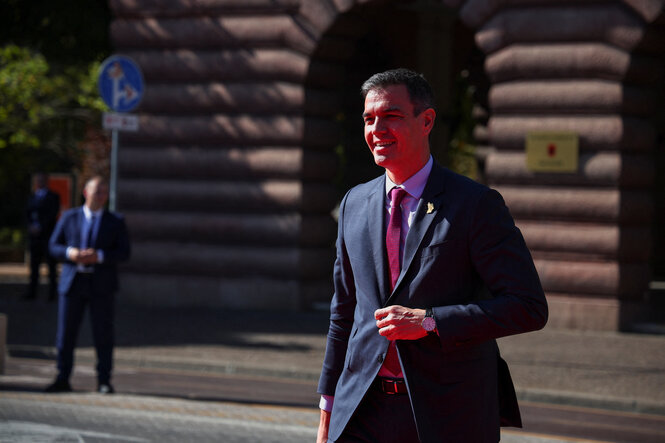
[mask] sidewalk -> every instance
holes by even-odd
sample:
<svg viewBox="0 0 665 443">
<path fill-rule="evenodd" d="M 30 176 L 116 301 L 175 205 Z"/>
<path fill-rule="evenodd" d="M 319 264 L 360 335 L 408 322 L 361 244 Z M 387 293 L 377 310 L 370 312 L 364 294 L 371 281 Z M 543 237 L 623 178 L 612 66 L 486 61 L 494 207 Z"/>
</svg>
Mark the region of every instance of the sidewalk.
<svg viewBox="0 0 665 443">
<path fill-rule="evenodd" d="M 123 305 L 120 301 L 116 317 L 116 369 L 137 368 L 180 370 L 184 373 L 253 375 L 303 381 L 316 385 L 325 348 L 325 337 L 328 321 L 326 312 L 282 312 L 238 311 L 204 308 L 167 309 Z M 500 339 L 499 344 L 503 357 L 509 364 L 520 400 L 553 403 L 665 415 L 665 335 L 582 332 L 546 329 L 541 331 Z M 26 302 L 19 299 L 22 288 L 19 277 L 0 266 L 0 311 L 8 316 L 7 341 L 11 359 L 26 358 L 52 359 L 57 303 L 47 303 L 44 296 L 38 301 Z M 76 363 L 92 366 L 94 355 L 87 323 L 82 328 Z"/>
</svg>

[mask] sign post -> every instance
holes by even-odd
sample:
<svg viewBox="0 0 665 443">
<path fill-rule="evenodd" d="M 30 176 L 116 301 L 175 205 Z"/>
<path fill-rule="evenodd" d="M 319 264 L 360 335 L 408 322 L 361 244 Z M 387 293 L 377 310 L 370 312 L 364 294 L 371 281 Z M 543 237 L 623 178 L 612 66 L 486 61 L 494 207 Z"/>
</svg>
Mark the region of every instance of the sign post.
<svg viewBox="0 0 665 443">
<path fill-rule="evenodd" d="M 115 113 L 103 113 L 103 127 L 112 131 L 111 169 L 110 186 L 109 207 L 111 211 L 115 211 L 116 207 L 118 147 L 118 131 L 137 131 L 139 127 L 138 117 L 126 113 L 136 108 L 142 99 L 144 88 L 143 76 L 139 67 L 133 60 L 125 56 L 115 55 L 108 58 L 102 63 L 99 74 L 98 83 L 99 92 L 104 101 Z"/>
</svg>

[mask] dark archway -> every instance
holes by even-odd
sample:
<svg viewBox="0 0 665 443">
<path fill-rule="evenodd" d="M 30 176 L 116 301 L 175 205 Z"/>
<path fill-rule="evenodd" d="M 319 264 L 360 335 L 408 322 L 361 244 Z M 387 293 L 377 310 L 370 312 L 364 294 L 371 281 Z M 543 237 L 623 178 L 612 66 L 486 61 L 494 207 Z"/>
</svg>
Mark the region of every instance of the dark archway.
<svg viewBox="0 0 665 443">
<path fill-rule="evenodd" d="M 307 112 L 320 112 L 321 107 L 314 103 L 322 89 L 332 92 L 337 101 L 337 108 L 331 107 L 327 116 L 337 122 L 340 136 L 329 148 L 335 150 L 340 161 L 336 184 L 341 193 L 354 185 L 366 181 L 382 173 L 381 168 L 375 166 L 364 142 L 361 123 L 362 105 L 359 90 L 363 81 L 376 72 L 397 67 L 406 67 L 423 73 L 434 87 L 437 97 L 437 122 L 432 137 L 433 156 L 441 163 L 449 164 L 448 151 L 451 139 L 465 118 L 460 115 L 459 100 L 471 86 L 477 92 L 475 99 L 485 109 L 488 85 L 483 69 L 483 57 L 474 44 L 473 32 L 461 23 L 455 10 L 428 1 L 396 1 L 392 2 L 370 2 L 359 5 L 340 15 L 319 41 L 319 45 L 312 55 L 310 72 L 307 82 Z M 322 80 L 319 75 L 321 65 L 336 65 L 335 75 Z M 467 112 L 470 119 L 471 106 L 467 106 L 463 112 Z M 473 127 L 466 129 L 470 137 Z"/>
</svg>

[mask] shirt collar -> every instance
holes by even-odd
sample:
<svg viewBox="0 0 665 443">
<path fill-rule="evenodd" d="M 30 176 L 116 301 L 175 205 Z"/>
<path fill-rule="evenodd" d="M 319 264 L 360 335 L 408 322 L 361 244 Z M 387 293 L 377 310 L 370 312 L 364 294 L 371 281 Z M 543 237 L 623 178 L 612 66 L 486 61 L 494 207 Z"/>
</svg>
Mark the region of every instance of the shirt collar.
<svg viewBox="0 0 665 443">
<path fill-rule="evenodd" d="M 86 220 L 90 220 L 93 215 L 98 218 L 100 217 L 102 213 L 102 209 L 92 212 L 87 206 L 83 205 L 83 210 Z"/>
<path fill-rule="evenodd" d="M 415 199 L 419 199 L 423 192 L 432 169 L 433 163 L 433 159 L 431 154 L 426 164 L 417 172 L 400 185 L 395 184 L 388 176 L 386 172 L 386 185 L 385 192 L 387 197 L 389 193 L 394 187 L 401 187 L 406 190 L 409 195 Z"/>
</svg>

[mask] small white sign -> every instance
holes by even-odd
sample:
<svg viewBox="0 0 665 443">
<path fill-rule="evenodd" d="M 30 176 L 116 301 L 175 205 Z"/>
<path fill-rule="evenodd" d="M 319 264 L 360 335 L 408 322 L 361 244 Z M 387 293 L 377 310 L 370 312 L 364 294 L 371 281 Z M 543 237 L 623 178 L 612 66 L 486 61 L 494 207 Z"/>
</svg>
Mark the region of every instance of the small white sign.
<svg viewBox="0 0 665 443">
<path fill-rule="evenodd" d="M 130 131 L 134 132 L 138 131 L 139 127 L 139 120 L 138 116 L 129 114 L 118 113 L 108 112 L 103 113 L 103 128 L 106 129 L 125 131 Z"/>
</svg>

